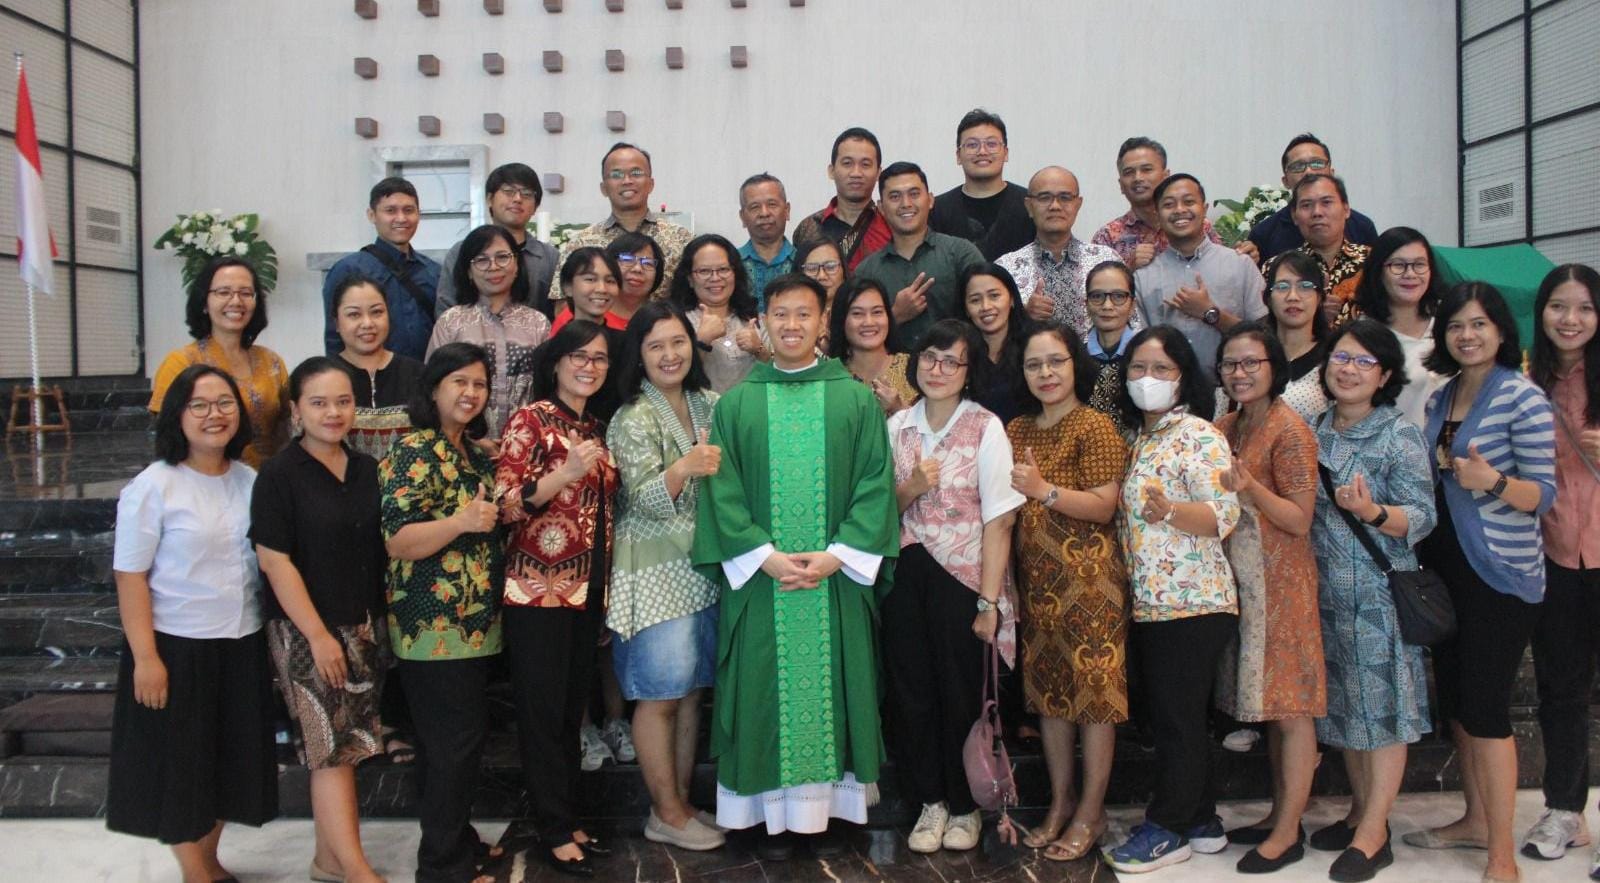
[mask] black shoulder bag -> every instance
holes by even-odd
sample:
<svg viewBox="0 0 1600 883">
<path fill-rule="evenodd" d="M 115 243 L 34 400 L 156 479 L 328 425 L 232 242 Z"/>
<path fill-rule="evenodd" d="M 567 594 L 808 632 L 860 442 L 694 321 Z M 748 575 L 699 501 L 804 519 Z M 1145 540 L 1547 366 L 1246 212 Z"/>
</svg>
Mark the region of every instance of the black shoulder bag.
<svg viewBox="0 0 1600 883">
<path fill-rule="evenodd" d="M 1433 646 L 1453 637 L 1457 628 L 1456 614 L 1446 586 L 1437 572 L 1424 569 L 1405 571 L 1397 570 L 1368 533 L 1365 525 L 1350 512 L 1337 505 L 1332 477 L 1328 469 L 1319 463 L 1318 470 L 1330 502 L 1345 520 L 1353 534 L 1387 578 L 1397 615 L 1402 639 L 1405 643 L 1423 646 Z"/>
<path fill-rule="evenodd" d="M 421 311 L 431 322 L 435 312 L 435 305 L 431 303 L 418 285 L 407 274 L 403 265 L 395 263 L 374 244 L 370 244 L 360 249 L 384 265 L 414 300 Z"/>
</svg>

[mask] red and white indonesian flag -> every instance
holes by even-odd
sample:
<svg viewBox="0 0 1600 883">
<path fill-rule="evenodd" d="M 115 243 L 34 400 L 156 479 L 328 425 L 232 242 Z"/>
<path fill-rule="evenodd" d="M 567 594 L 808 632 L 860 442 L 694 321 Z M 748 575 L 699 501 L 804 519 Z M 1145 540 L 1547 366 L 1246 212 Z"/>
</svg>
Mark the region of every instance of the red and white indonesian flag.
<svg viewBox="0 0 1600 883">
<path fill-rule="evenodd" d="M 25 283 L 40 291 L 50 293 L 53 279 L 52 260 L 58 253 L 48 226 L 40 153 L 25 72 L 19 62 L 15 125 L 17 225 L 20 274 Z"/>
</svg>

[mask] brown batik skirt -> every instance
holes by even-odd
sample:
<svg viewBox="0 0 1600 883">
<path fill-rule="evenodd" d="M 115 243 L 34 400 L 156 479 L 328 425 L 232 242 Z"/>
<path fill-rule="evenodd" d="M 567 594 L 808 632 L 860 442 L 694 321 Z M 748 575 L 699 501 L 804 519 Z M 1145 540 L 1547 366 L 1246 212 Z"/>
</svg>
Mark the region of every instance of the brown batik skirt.
<svg viewBox="0 0 1600 883">
<path fill-rule="evenodd" d="M 347 679 L 343 688 L 333 689 L 317 671 L 307 639 L 288 619 L 274 619 L 267 624 L 269 651 L 287 707 L 302 733 L 302 760 L 310 770 L 354 765 L 383 751 L 380 716 L 380 699 L 389 656 L 386 635 L 370 616 L 365 623 L 354 626 L 340 626 L 329 629 L 345 648 Z"/>
</svg>

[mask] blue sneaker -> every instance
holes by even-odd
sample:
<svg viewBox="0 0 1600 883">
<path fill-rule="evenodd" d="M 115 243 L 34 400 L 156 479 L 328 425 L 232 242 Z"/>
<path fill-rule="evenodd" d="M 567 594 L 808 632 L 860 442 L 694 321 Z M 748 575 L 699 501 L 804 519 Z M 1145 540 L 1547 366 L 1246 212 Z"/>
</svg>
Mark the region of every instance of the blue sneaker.
<svg viewBox="0 0 1600 883">
<path fill-rule="evenodd" d="M 1104 860 L 1116 871 L 1133 874 L 1149 872 L 1188 860 L 1192 855 L 1190 846 L 1183 836 L 1150 822 L 1144 822 L 1134 828 L 1126 841 L 1120 845 L 1103 851 Z"/>
<path fill-rule="evenodd" d="M 1193 852 L 1204 854 L 1213 854 L 1223 852 L 1229 845 L 1226 834 L 1219 816 L 1214 815 L 1206 822 L 1192 828 L 1186 832 L 1185 838 Z"/>
</svg>

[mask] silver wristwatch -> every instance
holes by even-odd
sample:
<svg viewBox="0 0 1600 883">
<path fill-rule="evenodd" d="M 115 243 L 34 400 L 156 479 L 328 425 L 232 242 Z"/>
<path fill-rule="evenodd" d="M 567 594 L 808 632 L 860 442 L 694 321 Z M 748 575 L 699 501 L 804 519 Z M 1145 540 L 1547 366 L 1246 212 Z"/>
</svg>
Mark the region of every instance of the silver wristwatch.
<svg viewBox="0 0 1600 883">
<path fill-rule="evenodd" d="M 1052 507 L 1055 501 L 1059 498 L 1060 492 L 1060 487 L 1052 486 L 1050 490 L 1041 500 L 1042 505 L 1048 509 Z"/>
<path fill-rule="evenodd" d="M 977 600 L 976 606 L 979 613 L 986 612 L 996 607 L 995 603 L 990 601 L 987 599 L 980 596 Z"/>
</svg>

